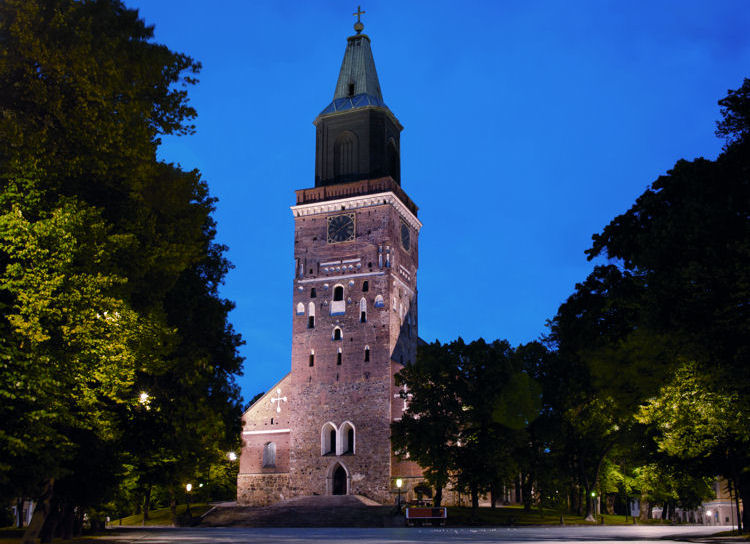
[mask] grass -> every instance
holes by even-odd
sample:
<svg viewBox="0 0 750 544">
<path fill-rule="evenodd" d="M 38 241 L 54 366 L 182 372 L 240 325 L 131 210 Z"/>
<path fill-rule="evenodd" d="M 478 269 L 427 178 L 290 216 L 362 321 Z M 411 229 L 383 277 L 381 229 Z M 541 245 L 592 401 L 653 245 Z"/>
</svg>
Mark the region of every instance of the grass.
<svg viewBox="0 0 750 544">
<path fill-rule="evenodd" d="M 493 509 L 486 507 L 480 507 L 474 516 L 470 507 L 449 507 L 447 525 L 454 526 L 517 526 L 560 525 L 560 514 L 559 510 L 544 509 L 542 512 L 538 507 L 526 512 L 522 506 L 504 506 Z M 566 525 L 596 525 L 601 524 L 601 519 L 597 522 L 586 522 L 582 516 L 566 513 L 563 518 Z M 627 523 L 623 515 L 612 515 L 604 514 L 604 525 L 633 525 L 633 518 L 629 517 Z M 660 524 L 662 520 L 649 520 L 648 524 Z"/>
<path fill-rule="evenodd" d="M 725 531 L 717 533 L 712 536 L 717 537 L 728 537 L 726 536 L 738 537 L 732 540 L 743 540 L 750 541 L 750 533 L 744 533 L 741 535 L 735 530 L 730 531 Z"/>
<path fill-rule="evenodd" d="M 147 526 L 172 525 L 172 516 L 171 509 L 167 508 L 154 509 L 149 512 L 149 518 L 145 524 Z M 143 526 L 143 514 L 137 514 L 111 521 L 108 526 L 112 528 L 119 526 Z M 211 508 L 207 503 L 198 503 L 190 505 L 191 514 L 193 518 L 199 517 Z M 187 506 L 183 504 L 177 505 L 177 517 L 182 518 L 185 514 Z"/>
</svg>

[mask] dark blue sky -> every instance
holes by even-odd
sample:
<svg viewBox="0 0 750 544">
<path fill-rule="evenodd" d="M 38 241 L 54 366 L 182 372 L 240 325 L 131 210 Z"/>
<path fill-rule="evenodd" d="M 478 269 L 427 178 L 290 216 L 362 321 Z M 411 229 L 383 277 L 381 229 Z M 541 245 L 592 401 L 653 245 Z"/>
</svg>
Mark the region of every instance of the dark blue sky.
<svg viewBox="0 0 750 544">
<path fill-rule="evenodd" d="M 593 234 L 629 207 L 644 188 L 681 158 L 716 157 L 723 143 L 712 135 L 720 112 L 716 102 L 750 74 L 750 5 L 747 1 L 623 1 L 453 2 L 442 0 L 400 2 L 375 0 L 363 5 L 365 31 L 370 37 L 385 102 L 402 123 L 402 186 L 420 207 L 419 333 L 426 340 L 506 338 L 514 345 L 539 338 L 558 306 L 593 267 L 584 256 Z M 293 261 L 293 190 L 314 185 L 314 118 L 331 101 L 356 4 L 340 1 L 290 2 L 266 1 L 124 0 L 155 28 L 157 40 L 204 63 L 200 82 L 189 94 L 199 113 L 196 136 L 164 139 L 160 157 L 201 171 L 218 201 L 219 241 L 230 246 L 228 256 L 235 265 L 221 293 L 238 304 L 230 319 L 244 338 L 245 376 L 239 380 L 246 400 L 281 378 L 290 368 Z"/>
</svg>

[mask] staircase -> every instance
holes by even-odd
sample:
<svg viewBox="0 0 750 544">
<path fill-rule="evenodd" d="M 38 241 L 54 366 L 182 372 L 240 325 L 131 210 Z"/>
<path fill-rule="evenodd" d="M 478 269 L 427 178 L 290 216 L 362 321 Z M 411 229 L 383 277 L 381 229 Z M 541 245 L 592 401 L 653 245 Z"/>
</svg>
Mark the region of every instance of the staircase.
<svg viewBox="0 0 750 544">
<path fill-rule="evenodd" d="M 353 495 L 345 496 L 315 496 L 294 498 L 264 507 L 234 506 L 218 506 L 210 510 L 202 517 L 200 525 L 214 527 L 220 526 L 269 527 L 390 527 L 403 525 L 403 516 L 394 515 L 394 506 L 383 506 L 364 497 Z"/>
</svg>

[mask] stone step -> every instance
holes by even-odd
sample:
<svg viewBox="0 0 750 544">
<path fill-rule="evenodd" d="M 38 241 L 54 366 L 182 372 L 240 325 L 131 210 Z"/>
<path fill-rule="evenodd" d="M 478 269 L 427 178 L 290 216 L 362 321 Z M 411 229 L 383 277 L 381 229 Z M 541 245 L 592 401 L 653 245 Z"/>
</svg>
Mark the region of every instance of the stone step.
<svg viewBox="0 0 750 544">
<path fill-rule="evenodd" d="M 201 520 L 200 525 L 205 526 L 287 527 L 378 527 L 403 525 L 403 516 L 394 516 L 393 506 L 382 506 L 367 498 L 351 496 L 324 496 L 298 497 L 264 507 L 218 506 L 209 511 Z"/>
</svg>

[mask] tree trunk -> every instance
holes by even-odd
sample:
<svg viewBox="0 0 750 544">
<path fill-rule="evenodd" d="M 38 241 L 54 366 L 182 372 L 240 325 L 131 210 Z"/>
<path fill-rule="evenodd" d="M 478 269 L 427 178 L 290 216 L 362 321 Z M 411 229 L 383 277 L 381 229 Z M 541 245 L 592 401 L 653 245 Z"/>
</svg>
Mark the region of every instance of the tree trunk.
<svg viewBox="0 0 750 544">
<path fill-rule="evenodd" d="M 16 504 L 16 528 L 22 528 L 24 519 L 23 513 L 23 509 L 24 499 L 23 497 L 17 499 Z"/>
<path fill-rule="evenodd" d="M 74 536 L 80 536 L 82 532 L 84 517 L 84 510 L 80 509 L 76 511 L 75 515 Z M 96 527 L 98 531 L 103 529 L 105 526 L 105 521 L 100 521 L 100 527 Z"/>
<path fill-rule="evenodd" d="M 477 483 L 472 483 L 470 487 L 471 493 L 472 511 L 475 515 L 478 510 L 479 504 L 479 487 Z"/>
<path fill-rule="evenodd" d="M 524 511 L 529 512 L 531 511 L 533 498 L 531 490 L 532 486 L 531 478 L 529 474 L 521 474 L 522 495 L 524 507 Z"/>
<path fill-rule="evenodd" d="M 750 475 L 746 475 L 738 478 L 736 486 L 736 495 L 739 495 L 739 500 L 741 500 L 743 505 L 743 509 L 740 526 L 741 527 L 740 531 L 747 531 L 747 528 L 750 527 Z M 738 519 L 740 519 L 739 512 L 739 504 L 737 504 L 738 514 Z"/>
<path fill-rule="evenodd" d="M 493 482 L 490 487 L 490 489 L 491 509 L 494 510 L 496 509 L 497 494 L 498 488 L 497 482 Z"/>
<path fill-rule="evenodd" d="M 60 522 L 61 531 L 61 535 L 64 540 L 70 540 L 74 535 L 75 509 L 71 504 L 66 504 L 63 509 L 62 516 Z"/>
<path fill-rule="evenodd" d="M 521 483 L 521 475 L 520 472 L 516 479 L 515 486 L 515 500 L 516 504 L 521 504 L 523 497 L 522 498 Z"/>
<path fill-rule="evenodd" d="M 172 525 L 177 527 L 177 504 L 176 495 L 174 487 L 169 487 L 169 493 L 170 499 L 169 504 L 171 516 Z"/>
<path fill-rule="evenodd" d="M 435 494 L 434 496 L 433 503 L 436 508 L 441 506 L 443 495 L 443 488 L 440 486 L 436 486 Z"/>
<path fill-rule="evenodd" d="M 22 544 L 35 544 L 43 527 L 45 521 L 50 512 L 54 486 L 54 478 L 50 478 L 44 482 L 42 492 L 38 500 L 31 520 L 25 532 L 22 540 Z"/>
<path fill-rule="evenodd" d="M 150 497 L 151 493 L 151 486 L 149 485 L 146 489 L 144 496 L 143 507 L 143 525 L 145 526 L 147 521 L 149 520 Z"/>
<path fill-rule="evenodd" d="M 615 513 L 615 505 L 616 495 L 613 493 L 609 493 L 611 494 L 606 495 L 606 499 L 605 503 L 606 513 L 611 515 Z"/>
<path fill-rule="evenodd" d="M 645 497 L 642 493 L 639 504 L 639 520 L 644 522 L 648 520 L 650 516 L 648 516 L 650 509 L 648 501 L 646 501 Z"/>
<path fill-rule="evenodd" d="M 59 524 L 61 513 L 60 509 L 61 505 L 55 503 L 54 499 L 53 499 L 48 516 L 46 518 L 39 535 L 40 542 L 44 544 L 51 543 Z"/>
</svg>

